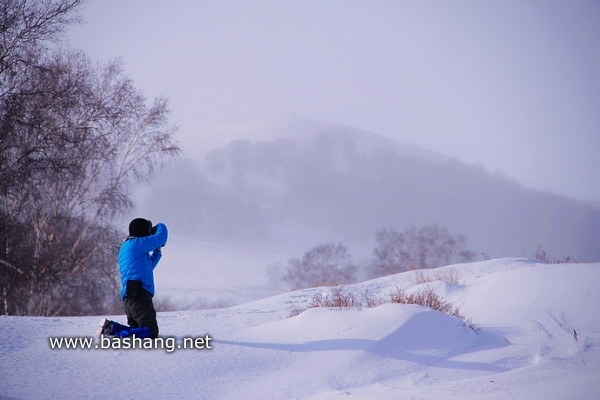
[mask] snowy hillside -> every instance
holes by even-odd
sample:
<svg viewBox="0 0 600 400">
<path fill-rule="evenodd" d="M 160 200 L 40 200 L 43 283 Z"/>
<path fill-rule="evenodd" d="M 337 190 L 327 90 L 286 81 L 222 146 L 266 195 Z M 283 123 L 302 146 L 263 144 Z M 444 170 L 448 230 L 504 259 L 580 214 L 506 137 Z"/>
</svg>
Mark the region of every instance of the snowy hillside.
<svg viewBox="0 0 600 400">
<path fill-rule="evenodd" d="M 547 265 L 524 259 L 500 259 L 477 263 L 456 265 L 433 270 L 404 273 L 348 286 L 344 289 L 357 295 L 383 296 L 396 289 L 415 290 L 426 285 L 456 305 L 480 327 L 478 334 L 466 327 L 457 319 L 421 306 L 385 304 L 378 307 L 346 310 L 314 308 L 290 318 L 291 310 L 306 306 L 316 294 L 329 292 L 327 288 L 317 288 L 289 293 L 225 309 L 161 313 L 158 319 L 164 339 L 181 346 L 187 338 L 198 338 L 203 349 L 102 349 L 99 340 L 89 349 L 51 349 L 49 338 L 90 336 L 94 334 L 99 317 L 56 318 L 0 317 L 0 399 L 156 398 L 243 399 L 597 399 L 600 381 L 600 263 Z M 124 322 L 123 316 L 114 316 L 117 320 Z"/>
<path fill-rule="evenodd" d="M 214 131 L 211 136 L 222 138 L 223 147 L 211 148 L 186 149 L 187 156 L 170 164 L 138 198 L 136 214 L 167 223 L 173 232 L 195 241 L 284 254 L 285 258 L 298 257 L 316 245 L 326 242 L 343 242 L 358 261 L 371 256 L 376 229 L 391 227 L 401 231 L 413 226 L 440 225 L 454 234 L 463 234 L 467 239 L 469 248 L 476 254 L 485 253 L 491 258 L 531 256 L 537 245 L 543 244 L 555 257 L 569 256 L 580 261 L 596 261 L 600 259 L 600 250 L 596 239 L 600 234 L 600 206 L 526 188 L 500 174 L 492 174 L 481 167 L 465 164 L 419 147 L 385 138 L 373 133 L 335 123 L 292 117 L 235 126 Z"/>
</svg>

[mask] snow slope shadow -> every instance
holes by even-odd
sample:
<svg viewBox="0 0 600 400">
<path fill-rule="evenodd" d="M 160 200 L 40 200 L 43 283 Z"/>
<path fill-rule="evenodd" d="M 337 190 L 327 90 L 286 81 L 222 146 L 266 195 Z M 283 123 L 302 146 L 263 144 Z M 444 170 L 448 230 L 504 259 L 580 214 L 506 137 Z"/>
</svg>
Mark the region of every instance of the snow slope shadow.
<svg viewBox="0 0 600 400">
<path fill-rule="evenodd" d="M 502 337 L 492 333 L 484 331 L 476 332 L 466 326 L 458 319 L 430 309 L 425 309 L 425 311 L 414 314 L 401 326 L 388 335 L 369 346 L 367 350 L 381 356 L 393 358 L 441 368 L 458 369 L 466 369 L 497 372 L 503 372 L 507 370 L 491 364 L 479 362 L 472 362 L 453 360 L 457 356 L 474 352 L 509 346 L 508 342 Z"/>
<path fill-rule="evenodd" d="M 281 351 L 288 352 L 303 352 L 326 351 L 359 351 L 364 350 L 375 342 L 371 340 L 361 339 L 330 339 L 318 340 L 301 343 L 277 343 L 257 342 L 237 341 L 221 340 L 213 339 L 214 344 L 221 344 L 241 346 L 255 348 Z"/>
<path fill-rule="evenodd" d="M 378 347 L 379 341 L 360 339 L 328 339 L 326 340 L 317 340 L 299 344 L 283 343 L 266 343 L 220 340 L 214 340 L 215 344 L 220 344 L 241 346 L 253 348 L 282 351 L 287 352 L 305 352 L 307 353 L 319 351 L 364 351 L 371 352 L 383 357 L 388 357 L 413 363 L 441 368 L 471 370 L 495 372 L 504 372 L 508 370 L 488 363 L 451 360 L 446 357 L 424 354 L 418 354 L 407 351 L 392 350 L 391 352 L 385 352 L 373 351 L 373 347 Z"/>
<path fill-rule="evenodd" d="M 455 360 L 457 356 L 483 350 L 504 347 L 509 345 L 501 336 L 486 332 L 475 333 L 458 319 L 425 307 L 392 305 L 393 312 L 382 312 L 375 310 L 351 311 L 323 310 L 306 317 L 301 325 L 288 320 L 274 322 L 252 330 L 254 334 L 259 334 L 258 340 L 215 340 L 215 345 L 229 345 L 287 352 L 300 352 L 304 353 L 336 351 L 361 352 L 379 357 L 441 368 L 501 372 L 507 369 L 487 363 Z M 275 337 L 288 337 L 290 342 L 281 342 L 269 341 L 269 331 L 278 332 Z M 311 330 L 301 329 L 308 326 L 313 326 Z"/>
</svg>

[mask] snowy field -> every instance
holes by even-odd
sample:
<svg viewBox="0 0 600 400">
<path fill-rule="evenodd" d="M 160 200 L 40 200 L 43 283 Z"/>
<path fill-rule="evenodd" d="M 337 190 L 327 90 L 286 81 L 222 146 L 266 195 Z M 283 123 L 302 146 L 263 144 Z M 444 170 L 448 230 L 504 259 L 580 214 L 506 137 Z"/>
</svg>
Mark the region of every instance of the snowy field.
<svg viewBox="0 0 600 400">
<path fill-rule="evenodd" d="M 102 349 L 96 337 L 91 349 L 51 349 L 49 338 L 72 337 L 93 337 L 100 317 L 45 318 L 33 317 L 0 317 L 0 399 L 192 399 L 534 399 L 600 399 L 600 263 L 547 265 L 524 259 L 500 259 L 418 272 L 408 272 L 348 286 L 344 289 L 357 295 L 383 296 L 397 289 L 416 290 L 426 285 L 461 308 L 481 329 L 476 333 L 457 319 L 421 306 L 385 304 L 378 307 L 346 310 L 314 308 L 290 318 L 292 309 L 305 307 L 317 293 L 330 293 L 326 287 L 288 293 L 229 308 L 159 313 L 160 334 L 178 344 L 171 349 Z M 202 349 L 176 348 L 189 338 L 207 338 Z M 125 322 L 123 316 L 113 316 L 118 321 Z"/>
</svg>

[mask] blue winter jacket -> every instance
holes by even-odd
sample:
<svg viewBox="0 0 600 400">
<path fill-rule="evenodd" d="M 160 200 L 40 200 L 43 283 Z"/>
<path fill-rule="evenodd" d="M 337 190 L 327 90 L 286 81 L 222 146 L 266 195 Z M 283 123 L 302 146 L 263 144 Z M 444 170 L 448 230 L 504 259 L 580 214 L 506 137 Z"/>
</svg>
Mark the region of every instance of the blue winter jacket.
<svg viewBox="0 0 600 400">
<path fill-rule="evenodd" d="M 146 290 L 153 296 L 155 292 L 154 279 L 153 271 L 162 256 L 161 252 L 156 250 L 165 245 L 168 237 L 168 232 L 167 228 L 164 224 L 160 223 L 156 225 L 156 230 L 155 234 L 143 237 L 129 237 L 121 246 L 118 257 L 119 268 L 122 282 L 121 299 L 125 299 L 126 285 L 128 280 L 138 280 L 142 282 L 142 288 Z"/>
</svg>

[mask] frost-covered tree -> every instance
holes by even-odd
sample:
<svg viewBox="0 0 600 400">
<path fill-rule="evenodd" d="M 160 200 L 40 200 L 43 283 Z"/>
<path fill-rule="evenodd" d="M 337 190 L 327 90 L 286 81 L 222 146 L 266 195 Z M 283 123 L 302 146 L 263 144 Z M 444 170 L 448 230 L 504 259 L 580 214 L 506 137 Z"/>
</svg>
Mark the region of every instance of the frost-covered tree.
<svg viewBox="0 0 600 400">
<path fill-rule="evenodd" d="M 356 277 L 357 267 L 352 261 L 351 257 L 346 247 L 341 243 L 328 243 L 318 245 L 305 253 L 302 259 L 295 258 L 291 258 L 288 262 L 283 274 L 283 280 L 296 289 L 303 288 L 327 285 L 344 284 L 349 283 L 354 281 Z"/>
<path fill-rule="evenodd" d="M 133 204 L 128 190 L 133 182 L 149 180 L 154 169 L 162 164 L 166 157 L 177 154 L 179 150 L 174 141 L 175 128 L 169 124 L 167 101 L 159 98 L 149 103 L 124 74 L 118 61 L 101 64 L 93 62 L 81 52 L 56 48 L 51 50 L 48 44 L 57 38 L 67 24 L 77 21 L 76 9 L 82 1 L 52 0 L 38 1 L 10 0 L 0 4 L 0 280 L 0 314 L 42 315 L 99 313 L 108 308 L 117 288 L 115 258 L 120 241 L 119 234 L 112 226 L 113 219 Z"/>
<path fill-rule="evenodd" d="M 369 276 L 376 277 L 417 269 L 428 269 L 459 262 L 471 261 L 475 254 L 466 249 L 466 238 L 462 235 L 451 235 L 446 229 L 434 224 L 420 228 L 412 227 L 401 232 L 391 228 L 384 228 L 376 231 L 376 245 L 370 267 Z"/>
</svg>

